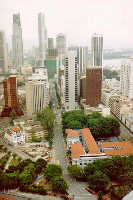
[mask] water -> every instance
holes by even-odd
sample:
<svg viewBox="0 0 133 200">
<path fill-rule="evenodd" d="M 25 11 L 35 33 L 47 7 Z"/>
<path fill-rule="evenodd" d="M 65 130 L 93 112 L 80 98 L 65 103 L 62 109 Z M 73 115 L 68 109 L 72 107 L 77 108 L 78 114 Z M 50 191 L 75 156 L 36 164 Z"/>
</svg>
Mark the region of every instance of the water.
<svg viewBox="0 0 133 200">
<path fill-rule="evenodd" d="M 121 58 L 122 59 L 113 59 L 107 60 L 103 60 L 103 68 L 107 68 L 108 66 L 109 69 L 116 70 L 120 70 L 121 62 L 121 60 L 128 60 L 129 62 L 129 59 L 125 59 Z"/>
</svg>

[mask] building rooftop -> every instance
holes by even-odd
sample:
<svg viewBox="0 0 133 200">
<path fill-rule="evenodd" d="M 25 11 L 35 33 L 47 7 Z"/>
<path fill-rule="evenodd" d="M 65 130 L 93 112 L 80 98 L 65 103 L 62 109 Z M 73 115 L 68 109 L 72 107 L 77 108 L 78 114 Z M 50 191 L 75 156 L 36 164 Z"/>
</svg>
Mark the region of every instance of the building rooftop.
<svg viewBox="0 0 133 200">
<path fill-rule="evenodd" d="M 80 158 L 81 153 L 82 155 L 86 153 L 85 152 L 83 148 L 82 144 L 71 144 L 71 158 Z"/>
<path fill-rule="evenodd" d="M 90 154 L 101 154 L 101 153 L 95 141 L 95 140 L 92 135 L 89 128 L 85 128 L 80 130 L 82 131 L 81 132 L 85 140 L 88 150 Z"/>
<path fill-rule="evenodd" d="M 68 132 L 68 137 L 79 137 L 78 132 L 75 130 L 70 129 L 66 129 L 67 134 Z"/>
<path fill-rule="evenodd" d="M 103 149 L 104 147 L 104 152 L 107 156 L 111 156 L 120 155 L 120 156 L 124 155 L 128 155 L 133 154 L 133 147 L 130 141 L 126 141 L 122 142 L 110 142 L 102 143 L 100 144 Z M 107 151 L 106 149 L 107 147 Z M 110 147 L 110 151 L 109 149 Z"/>
<path fill-rule="evenodd" d="M 12 131 L 16 132 L 20 131 L 20 127 L 16 127 L 12 128 Z"/>
</svg>

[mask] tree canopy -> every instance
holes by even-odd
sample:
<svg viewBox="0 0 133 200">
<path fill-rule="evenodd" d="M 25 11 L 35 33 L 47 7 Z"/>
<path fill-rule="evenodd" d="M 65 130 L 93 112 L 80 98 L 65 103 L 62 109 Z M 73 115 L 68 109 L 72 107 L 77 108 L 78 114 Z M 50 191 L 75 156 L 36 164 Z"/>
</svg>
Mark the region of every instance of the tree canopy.
<svg viewBox="0 0 133 200">
<path fill-rule="evenodd" d="M 44 172 L 44 176 L 46 176 L 46 178 L 50 180 L 55 177 L 57 176 L 61 176 L 62 174 L 62 167 L 58 165 L 54 164 L 50 164 L 46 167 L 48 168 L 45 168 Z"/>
<path fill-rule="evenodd" d="M 100 113 L 96 112 L 94 112 L 91 114 L 85 116 L 83 112 L 80 110 L 76 110 L 72 111 L 69 111 L 62 114 L 62 119 L 63 131 L 64 133 L 66 129 L 81 129 L 85 127 L 89 128 L 90 129 L 93 136 L 96 137 L 107 137 L 118 136 L 120 133 L 120 125 L 118 121 L 115 118 L 111 117 L 103 117 Z"/>
<path fill-rule="evenodd" d="M 57 177 L 51 180 L 52 187 L 53 191 L 65 194 L 66 193 L 68 192 L 66 191 L 68 188 L 68 186 L 66 180 L 59 176 L 57 176 Z"/>
</svg>

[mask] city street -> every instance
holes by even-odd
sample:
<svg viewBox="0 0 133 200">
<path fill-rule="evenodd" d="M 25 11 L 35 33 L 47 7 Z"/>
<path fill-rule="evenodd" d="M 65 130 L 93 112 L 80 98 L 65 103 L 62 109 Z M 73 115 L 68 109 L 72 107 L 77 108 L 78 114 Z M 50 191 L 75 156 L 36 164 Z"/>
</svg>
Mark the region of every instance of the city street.
<svg viewBox="0 0 133 200">
<path fill-rule="evenodd" d="M 56 116 L 57 126 L 55 127 L 54 134 L 55 134 L 54 141 L 54 155 L 53 164 L 58 164 L 62 167 L 63 171 L 63 177 L 67 182 L 69 186 L 69 187 L 68 191 L 70 196 L 73 196 L 74 194 L 74 199 L 82 199 L 87 200 L 92 199 L 96 200 L 97 198 L 86 190 L 83 188 L 88 185 L 87 184 L 85 181 L 85 183 L 81 182 L 77 182 L 72 179 L 67 169 L 67 162 L 65 150 L 65 145 L 62 130 L 61 126 L 61 122 L 60 113 L 59 114 L 57 110 L 56 113 L 57 113 Z"/>
</svg>

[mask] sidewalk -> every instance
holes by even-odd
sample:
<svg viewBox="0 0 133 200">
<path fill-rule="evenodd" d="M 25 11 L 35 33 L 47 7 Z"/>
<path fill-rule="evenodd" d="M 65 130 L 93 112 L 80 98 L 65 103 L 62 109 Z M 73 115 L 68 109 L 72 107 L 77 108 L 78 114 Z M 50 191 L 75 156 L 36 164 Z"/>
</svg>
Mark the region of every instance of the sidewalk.
<svg viewBox="0 0 133 200">
<path fill-rule="evenodd" d="M 11 156 L 6 164 L 4 171 L 5 172 L 6 168 L 7 170 L 10 162 L 13 158 L 13 156 Z"/>
</svg>

